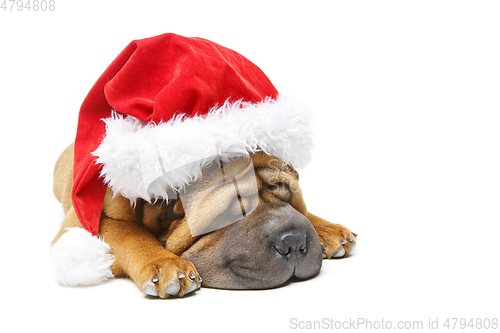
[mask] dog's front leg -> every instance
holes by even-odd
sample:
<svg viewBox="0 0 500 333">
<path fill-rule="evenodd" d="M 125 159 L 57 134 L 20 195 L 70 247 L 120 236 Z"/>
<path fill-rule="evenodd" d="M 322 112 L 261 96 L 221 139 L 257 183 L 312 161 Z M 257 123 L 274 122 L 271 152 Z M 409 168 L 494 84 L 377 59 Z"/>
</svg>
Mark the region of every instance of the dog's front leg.
<svg viewBox="0 0 500 333">
<path fill-rule="evenodd" d="M 122 221 L 103 216 L 100 223 L 100 236 L 110 247 L 115 259 L 112 269 L 114 276 L 129 276 L 145 294 L 165 298 L 169 296 L 183 296 L 201 287 L 201 280 L 196 269 L 192 263 L 182 259 L 168 251 L 163 247 L 156 237 L 149 232 L 143 225 L 134 222 Z"/>
</svg>

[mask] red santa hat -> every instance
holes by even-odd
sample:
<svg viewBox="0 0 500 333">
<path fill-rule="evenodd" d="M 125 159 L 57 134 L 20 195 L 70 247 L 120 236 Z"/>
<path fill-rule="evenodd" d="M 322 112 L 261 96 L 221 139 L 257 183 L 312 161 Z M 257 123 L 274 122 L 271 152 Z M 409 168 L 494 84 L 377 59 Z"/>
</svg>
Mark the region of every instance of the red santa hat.
<svg viewBox="0 0 500 333">
<path fill-rule="evenodd" d="M 201 38 L 188 38 L 173 34 L 166 34 L 131 42 L 110 65 L 94 85 L 81 106 L 74 153 L 74 180 L 72 192 L 73 207 L 83 227 L 94 235 L 98 234 L 101 211 L 106 188 L 133 201 L 139 199 L 149 200 L 168 197 L 167 191 L 172 188 L 180 188 L 201 176 L 201 170 L 218 156 L 226 157 L 262 151 L 275 156 L 296 168 L 301 168 L 310 160 L 312 144 L 308 111 L 296 101 L 281 95 L 266 76 L 258 67 L 238 53 L 215 43 Z"/>
</svg>

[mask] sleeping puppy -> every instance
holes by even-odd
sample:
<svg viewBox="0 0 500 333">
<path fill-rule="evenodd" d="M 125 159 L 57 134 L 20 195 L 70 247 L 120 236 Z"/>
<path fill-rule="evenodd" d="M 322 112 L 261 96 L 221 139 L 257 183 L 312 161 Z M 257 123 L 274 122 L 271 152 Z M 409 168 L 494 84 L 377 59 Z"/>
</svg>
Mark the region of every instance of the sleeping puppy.
<svg viewBox="0 0 500 333">
<path fill-rule="evenodd" d="M 296 171 L 276 157 L 261 152 L 225 161 L 217 161 L 206 167 L 200 179 L 181 191 L 173 192 L 171 199 L 147 202 L 139 198 L 132 206 L 129 200 L 120 195 L 114 195 L 108 187 L 104 200 L 99 228 L 99 238 L 109 247 L 108 256 L 111 272 L 114 277 L 130 277 L 145 294 L 165 298 L 172 296 L 183 296 L 200 288 L 203 282 L 204 287 L 227 289 L 266 289 L 282 285 L 292 278 L 307 279 L 318 274 L 323 258 L 339 258 L 347 256 L 356 245 L 356 235 L 343 226 L 330 223 L 308 212 L 298 184 L 299 177 Z M 54 249 L 58 241 L 64 233 L 83 230 L 78 218 L 72 205 L 71 194 L 73 175 L 73 143 L 62 154 L 56 164 L 54 175 L 54 192 L 57 199 L 62 203 L 65 214 L 60 230 L 52 242 Z"/>
<path fill-rule="evenodd" d="M 312 136 L 310 111 L 297 100 L 281 94 L 261 69 L 237 52 L 209 40 L 167 33 L 161 35 L 132 41 L 113 61 L 95 83 L 80 107 L 76 139 L 59 158 L 55 168 L 54 191 L 66 214 L 60 230 L 53 241 L 51 254 L 56 280 L 63 285 L 95 284 L 114 276 L 129 276 L 145 294 L 162 297 L 186 295 L 203 286 L 230 289 L 262 289 L 280 286 L 291 278 L 306 279 L 315 276 L 320 270 L 322 258 L 342 257 L 350 253 L 356 236 L 343 226 L 331 224 L 309 213 L 302 198 L 296 170 L 308 164 L 311 158 Z"/>
</svg>

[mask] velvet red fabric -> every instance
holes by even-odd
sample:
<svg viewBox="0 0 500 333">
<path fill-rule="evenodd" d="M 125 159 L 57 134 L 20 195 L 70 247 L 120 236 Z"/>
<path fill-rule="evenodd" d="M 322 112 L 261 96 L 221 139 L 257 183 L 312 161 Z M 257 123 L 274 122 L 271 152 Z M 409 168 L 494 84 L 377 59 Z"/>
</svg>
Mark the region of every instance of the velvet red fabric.
<svg viewBox="0 0 500 333">
<path fill-rule="evenodd" d="M 166 34 L 131 42 L 112 63 L 101 76 L 92 88 L 81 106 L 75 145 L 74 170 L 72 196 L 73 207 L 83 227 L 94 235 L 98 235 L 100 218 L 106 187 L 99 175 L 100 169 L 91 153 L 96 150 L 105 134 L 106 128 L 102 119 L 109 118 L 114 110 L 120 114 L 132 116 L 147 122 L 159 123 L 168 121 L 178 114 L 185 114 L 190 116 L 207 114 L 210 109 L 227 101 L 261 102 L 268 98 L 276 99 L 278 92 L 263 72 L 255 65 L 238 53 L 215 43 L 201 38 L 188 38 L 173 34 Z"/>
</svg>

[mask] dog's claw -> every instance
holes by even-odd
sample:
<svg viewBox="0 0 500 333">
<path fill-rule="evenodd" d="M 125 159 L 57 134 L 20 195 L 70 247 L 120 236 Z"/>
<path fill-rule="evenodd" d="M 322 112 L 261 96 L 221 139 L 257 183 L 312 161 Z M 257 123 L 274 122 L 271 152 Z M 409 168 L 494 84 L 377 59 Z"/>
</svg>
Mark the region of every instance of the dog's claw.
<svg viewBox="0 0 500 333">
<path fill-rule="evenodd" d="M 199 290 L 201 287 L 203 280 L 199 274 L 198 277 L 198 286 L 196 290 Z"/>
<path fill-rule="evenodd" d="M 201 287 L 202 281 L 203 281 L 200 275 L 197 275 L 192 272 L 191 271 L 188 275 L 191 280 L 192 280 L 185 290 L 184 295 L 186 295 L 196 290 L 199 290 Z"/>
<path fill-rule="evenodd" d="M 156 285 L 152 282 L 147 282 L 143 287 L 142 289 L 143 293 L 152 296 L 158 296 L 158 291 Z"/>
<path fill-rule="evenodd" d="M 356 233 L 352 232 L 351 232 L 356 238 L 358 235 Z"/>
<path fill-rule="evenodd" d="M 323 259 L 327 258 L 327 253 L 326 255 L 327 248 L 323 245 L 321 244 L 322 257 Z"/>
<path fill-rule="evenodd" d="M 178 296 L 178 295 L 180 288 L 180 283 L 178 279 L 175 279 L 167 285 L 164 290 L 164 293 L 173 296 Z"/>
<path fill-rule="evenodd" d="M 159 280 L 157 275 L 154 275 L 152 279 L 152 283 L 157 283 L 158 281 Z"/>
<path fill-rule="evenodd" d="M 177 274 L 177 278 L 180 279 L 185 278 L 185 275 L 182 271 L 178 271 Z"/>
<path fill-rule="evenodd" d="M 343 245 L 347 243 L 347 240 L 342 238 L 341 240 L 340 238 L 340 243 Z"/>
<path fill-rule="evenodd" d="M 352 242 L 353 240 L 354 239 L 350 236 L 348 236 L 346 237 L 347 241 Z"/>
</svg>

